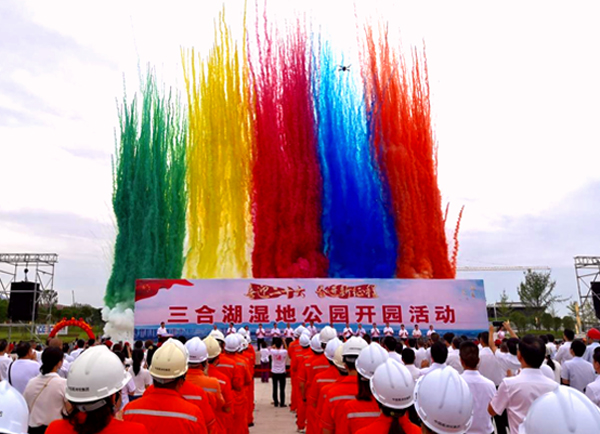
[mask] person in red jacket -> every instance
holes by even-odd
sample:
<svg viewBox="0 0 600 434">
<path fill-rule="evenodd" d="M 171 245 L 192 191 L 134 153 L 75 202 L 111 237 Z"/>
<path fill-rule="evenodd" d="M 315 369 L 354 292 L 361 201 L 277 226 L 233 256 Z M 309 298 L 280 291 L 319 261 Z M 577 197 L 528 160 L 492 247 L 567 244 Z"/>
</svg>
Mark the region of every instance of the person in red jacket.
<svg viewBox="0 0 600 434">
<path fill-rule="evenodd" d="M 241 343 L 237 334 L 230 334 L 225 339 L 225 346 L 224 344 L 225 353 L 221 354 L 218 367 L 224 372 L 228 374 L 232 380 L 232 385 L 234 392 L 234 414 L 232 428 L 232 432 L 236 434 L 248 434 L 247 401 L 246 390 L 249 380 L 249 375 L 245 364 L 237 354 Z"/>
<path fill-rule="evenodd" d="M 305 429 L 306 415 L 306 403 L 303 394 L 304 393 L 303 386 L 300 379 L 305 377 L 305 374 L 307 361 L 311 356 L 313 354 L 311 349 L 309 348 L 310 344 L 310 338 L 308 334 L 301 334 L 299 341 L 303 349 L 298 357 L 296 365 L 297 365 L 295 383 L 297 390 L 297 407 L 296 422 L 298 431 L 302 431 Z M 294 380 L 292 384 L 294 387 Z"/>
<path fill-rule="evenodd" d="M 197 434 L 205 434 L 209 433 L 205 417 L 199 406 L 194 404 L 204 402 L 203 407 L 212 413 L 204 391 L 190 383 L 186 384 L 185 377 L 188 370 L 188 354 L 183 344 L 177 340 L 169 339 L 154 354 L 150 368 L 150 373 L 153 377 L 154 385 L 146 391 L 142 397 L 129 403 L 125 408 L 123 414 L 124 420 L 144 424 L 149 434 L 171 432 Z"/>
<path fill-rule="evenodd" d="M 231 378 L 218 367 L 221 351 L 220 345 L 215 338 L 209 336 L 203 340 L 207 348 L 208 356 L 208 365 L 207 372 L 210 377 L 216 378 L 220 385 L 225 402 L 222 412 L 217 412 L 217 417 L 223 421 L 227 434 L 233 434 L 233 410 L 235 399 Z"/>
<path fill-rule="evenodd" d="M 74 434 L 82 432 L 92 432 L 100 434 L 115 434 L 119 433 L 138 434 L 149 434 L 144 425 L 137 423 L 117 420 L 113 415 L 121 408 L 121 389 L 129 382 L 130 378 L 119 358 L 105 346 L 97 346 L 87 350 L 71 364 L 70 371 L 67 381 L 65 396 L 72 408 L 61 419 L 52 421 L 45 432 L 49 434 Z"/>
</svg>

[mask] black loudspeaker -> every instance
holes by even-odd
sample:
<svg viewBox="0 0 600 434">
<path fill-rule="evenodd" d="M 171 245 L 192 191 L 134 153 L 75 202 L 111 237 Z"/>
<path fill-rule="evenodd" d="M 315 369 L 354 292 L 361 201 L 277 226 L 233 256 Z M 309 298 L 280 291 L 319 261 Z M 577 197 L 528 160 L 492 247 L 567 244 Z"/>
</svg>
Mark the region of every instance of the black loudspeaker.
<svg viewBox="0 0 600 434">
<path fill-rule="evenodd" d="M 37 319 L 37 303 L 36 296 L 39 291 L 39 283 L 31 282 L 11 282 L 11 287 L 8 311 L 8 317 L 13 321 L 32 321 Z"/>
<path fill-rule="evenodd" d="M 593 303 L 596 317 L 600 320 L 600 282 L 591 282 L 591 290 L 593 294 L 592 299 L 593 297 Z"/>
</svg>

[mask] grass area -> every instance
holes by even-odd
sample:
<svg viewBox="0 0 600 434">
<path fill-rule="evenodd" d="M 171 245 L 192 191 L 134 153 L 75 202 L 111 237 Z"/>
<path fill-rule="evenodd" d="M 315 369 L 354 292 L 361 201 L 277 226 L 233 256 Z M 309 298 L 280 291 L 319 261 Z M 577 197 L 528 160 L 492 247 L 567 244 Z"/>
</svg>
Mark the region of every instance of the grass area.
<svg viewBox="0 0 600 434">
<path fill-rule="evenodd" d="M 76 327 L 70 327 L 69 332 L 65 335 L 56 335 L 66 343 L 79 338 L 87 340 L 88 338 L 87 334 L 82 330 Z M 24 326 L 17 328 L 12 328 L 10 335 L 10 341 L 28 340 L 32 339 L 29 329 Z M 0 330 L 0 339 L 9 339 L 9 331 L 7 327 L 2 327 Z M 101 326 L 94 326 L 93 331 L 96 336 L 101 336 L 103 330 Z M 47 335 L 37 335 L 38 340 L 45 343 L 47 339 Z"/>
</svg>

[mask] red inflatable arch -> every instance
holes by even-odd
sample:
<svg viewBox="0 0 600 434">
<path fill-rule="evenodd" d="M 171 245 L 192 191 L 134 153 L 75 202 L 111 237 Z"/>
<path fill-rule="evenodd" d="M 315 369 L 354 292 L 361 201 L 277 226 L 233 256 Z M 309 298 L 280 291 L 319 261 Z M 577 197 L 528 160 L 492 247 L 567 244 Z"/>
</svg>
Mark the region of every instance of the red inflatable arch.
<svg viewBox="0 0 600 434">
<path fill-rule="evenodd" d="M 81 318 L 77 320 L 72 317 L 69 321 L 65 317 L 55 325 L 52 330 L 48 337 L 52 338 L 63 328 L 69 326 L 75 326 L 80 328 L 85 331 L 90 339 L 94 339 L 95 336 L 90 325 Z"/>
</svg>

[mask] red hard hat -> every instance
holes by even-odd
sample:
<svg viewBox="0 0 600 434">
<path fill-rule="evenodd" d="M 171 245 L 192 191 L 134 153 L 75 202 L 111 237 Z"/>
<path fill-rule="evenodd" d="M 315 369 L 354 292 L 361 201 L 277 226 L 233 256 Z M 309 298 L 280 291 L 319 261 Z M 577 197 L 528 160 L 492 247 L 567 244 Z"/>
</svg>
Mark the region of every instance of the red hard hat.
<svg viewBox="0 0 600 434">
<path fill-rule="evenodd" d="M 600 332 L 598 329 L 594 328 L 593 328 L 589 330 L 588 329 L 587 336 L 591 339 L 596 340 L 600 340 Z"/>
</svg>

